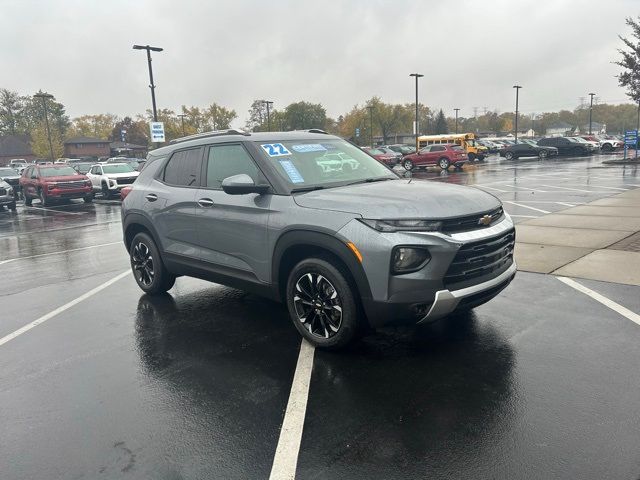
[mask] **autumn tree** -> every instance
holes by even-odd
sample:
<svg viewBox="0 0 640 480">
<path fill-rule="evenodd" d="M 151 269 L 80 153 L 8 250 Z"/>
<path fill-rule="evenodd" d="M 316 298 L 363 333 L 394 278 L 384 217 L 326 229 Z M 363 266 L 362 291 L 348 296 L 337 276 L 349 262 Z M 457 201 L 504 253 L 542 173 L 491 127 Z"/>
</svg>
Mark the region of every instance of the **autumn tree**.
<svg viewBox="0 0 640 480">
<path fill-rule="evenodd" d="M 138 118 L 135 120 L 128 116 L 116 123 L 109 137 L 109 140 L 114 141 L 121 141 L 121 131 L 126 129 L 126 141 L 129 143 L 145 146 L 149 145 L 149 124 L 142 118 Z"/>
<path fill-rule="evenodd" d="M 204 110 L 204 123 L 208 126 L 207 130 L 222 130 L 230 128 L 231 124 L 237 117 L 237 113 L 232 109 L 228 109 L 215 103 L 213 103 Z"/>
<path fill-rule="evenodd" d="M 114 114 L 106 113 L 108 114 L 85 115 L 73 119 L 70 127 L 67 133 L 67 138 L 79 136 L 94 137 L 103 139 L 107 139 L 113 130 L 114 126 L 120 119 Z"/>
<path fill-rule="evenodd" d="M 249 116 L 245 124 L 245 128 L 249 131 L 261 131 L 266 128 L 267 113 L 265 100 L 257 99 L 252 102 L 249 112 L 248 110 Z"/>
</svg>

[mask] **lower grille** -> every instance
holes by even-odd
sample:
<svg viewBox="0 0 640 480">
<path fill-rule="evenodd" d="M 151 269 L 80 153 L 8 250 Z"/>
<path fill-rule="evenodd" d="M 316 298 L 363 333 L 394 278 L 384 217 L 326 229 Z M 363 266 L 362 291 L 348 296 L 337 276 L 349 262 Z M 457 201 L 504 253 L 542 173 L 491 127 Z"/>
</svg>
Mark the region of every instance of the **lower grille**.
<svg viewBox="0 0 640 480">
<path fill-rule="evenodd" d="M 120 178 L 116 179 L 117 183 L 120 185 L 125 185 L 134 183 L 136 177 L 131 177 L 133 178 Z"/>
<path fill-rule="evenodd" d="M 457 253 L 448 269 L 444 278 L 444 282 L 445 286 L 484 276 L 499 270 L 513 262 L 513 254 L 515 242 L 515 228 L 499 236 L 463 245 Z"/>
</svg>

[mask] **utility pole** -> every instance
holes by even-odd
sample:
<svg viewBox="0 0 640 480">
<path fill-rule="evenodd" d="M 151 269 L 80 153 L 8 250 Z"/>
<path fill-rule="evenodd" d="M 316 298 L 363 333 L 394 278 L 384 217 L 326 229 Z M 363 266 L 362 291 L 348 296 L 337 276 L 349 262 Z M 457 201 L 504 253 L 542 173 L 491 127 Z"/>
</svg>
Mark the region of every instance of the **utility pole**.
<svg viewBox="0 0 640 480">
<path fill-rule="evenodd" d="M 184 119 L 187 115 L 185 114 L 179 114 L 176 116 L 180 117 L 181 121 L 182 132 L 183 136 L 186 136 L 185 130 Z"/>
<path fill-rule="evenodd" d="M 593 104 L 595 93 L 589 93 L 590 99 L 589 119 L 589 135 L 593 134 L 592 133 L 592 118 Z"/>
<path fill-rule="evenodd" d="M 273 105 L 274 102 L 273 101 L 263 100 L 260 102 L 265 105 L 266 105 L 267 117 L 267 131 L 271 131 L 270 120 L 270 106 Z"/>
<path fill-rule="evenodd" d="M 457 135 L 458 131 L 458 113 L 460 109 L 461 108 L 454 108 L 455 114 L 455 132 Z"/>
<path fill-rule="evenodd" d="M 514 85 L 513 88 L 516 89 L 516 94 L 515 115 L 515 130 L 514 137 L 515 143 L 517 143 L 518 133 L 518 111 L 519 93 L 519 89 L 523 88 L 519 85 Z"/>
<path fill-rule="evenodd" d="M 152 65 L 151 55 L 151 51 L 159 52 L 163 51 L 163 48 L 157 47 L 153 47 L 148 45 L 144 46 L 140 45 L 133 45 L 133 49 L 138 50 L 146 50 L 147 54 L 148 68 L 149 72 L 150 84 L 149 86 L 151 90 L 152 103 L 154 122 L 157 122 L 157 112 L 155 94 L 155 86 L 153 78 Z"/>
<path fill-rule="evenodd" d="M 373 149 L 373 108 L 375 107 L 371 106 L 367 106 L 368 111 L 369 109 L 370 117 L 370 145 Z"/>
<path fill-rule="evenodd" d="M 51 163 L 54 161 L 54 156 L 51 137 L 50 129 L 48 119 L 47 104 L 46 100 L 53 98 L 53 95 L 45 93 L 34 94 L 34 98 L 40 98 L 42 101 L 44 111 L 44 115 L 47 134 L 49 146 Z"/>
<path fill-rule="evenodd" d="M 419 120 L 418 95 L 418 79 L 424 76 L 424 75 L 417 73 L 412 73 L 409 77 L 415 77 L 415 120 L 414 131 L 415 141 L 416 153 L 418 150 L 418 145 L 419 125 L 418 118 Z"/>
</svg>

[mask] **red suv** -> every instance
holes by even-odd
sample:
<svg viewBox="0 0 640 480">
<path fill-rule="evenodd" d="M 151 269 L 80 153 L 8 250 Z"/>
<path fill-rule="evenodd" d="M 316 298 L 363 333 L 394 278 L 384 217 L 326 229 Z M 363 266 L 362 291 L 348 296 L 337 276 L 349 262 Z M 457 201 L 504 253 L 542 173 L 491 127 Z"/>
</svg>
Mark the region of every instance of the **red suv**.
<svg viewBox="0 0 640 480">
<path fill-rule="evenodd" d="M 361 149 L 370 155 L 380 162 L 384 164 L 389 166 L 393 166 L 397 164 L 397 159 L 395 155 L 389 154 L 381 150 L 374 148 L 364 147 Z"/>
<path fill-rule="evenodd" d="M 92 185 L 87 176 L 77 173 L 72 167 L 61 164 L 47 164 L 43 165 L 31 165 L 25 169 L 20 179 L 20 183 L 24 196 L 26 205 L 31 206 L 33 198 L 39 198 L 42 205 L 46 206 L 56 200 L 76 198 L 83 198 L 86 203 L 92 202 L 93 198 L 93 192 Z"/>
<path fill-rule="evenodd" d="M 403 159 L 402 164 L 406 170 L 411 170 L 414 168 L 432 166 L 436 165 L 445 170 L 453 165 L 458 169 L 468 162 L 468 157 L 464 150 L 461 146 L 453 144 L 438 144 L 427 146 L 412 154 L 406 155 Z"/>
</svg>

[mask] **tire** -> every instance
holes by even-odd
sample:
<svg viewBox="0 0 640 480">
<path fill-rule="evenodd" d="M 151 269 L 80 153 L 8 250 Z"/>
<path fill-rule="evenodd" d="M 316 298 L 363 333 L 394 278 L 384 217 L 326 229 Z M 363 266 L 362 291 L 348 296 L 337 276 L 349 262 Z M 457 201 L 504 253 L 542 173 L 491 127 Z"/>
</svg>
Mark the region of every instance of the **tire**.
<svg viewBox="0 0 640 480">
<path fill-rule="evenodd" d="M 138 233 L 133 239 L 129 248 L 131 268 L 137 284 L 144 292 L 150 295 L 163 294 L 172 288 L 175 282 L 176 276 L 167 271 L 164 265 L 159 251 L 153 239 L 147 233 Z"/>
<path fill-rule="evenodd" d="M 8 205 L 8 209 L 14 212 L 16 211 L 17 207 L 15 201 L 14 202 Z"/>
<path fill-rule="evenodd" d="M 26 192 L 25 191 L 24 198 L 25 206 L 32 206 L 32 198 L 26 194 Z"/>
<path fill-rule="evenodd" d="M 438 166 L 443 170 L 448 170 L 449 166 L 450 168 L 451 163 L 449 159 L 445 157 L 441 157 L 438 161 Z"/>
<path fill-rule="evenodd" d="M 507 151 L 509 152 L 505 152 L 504 157 L 507 160 L 513 160 L 515 158 L 513 152 Z"/>
<path fill-rule="evenodd" d="M 85 203 L 92 203 L 94 198 L 94 194 L 93 193 L 89 193 L 91 194 L 86 195 L 83 199 Z"/>
<path fill-rule="evenodd" d="M 318 347 L 326 349 L 338 349 L 343 348 L 353 341 L 362 330 L 362 321 L 358 306 L 356 290 L 349 281 L 349 276 L 343 266 L 337 264 L 329 257 L 305 258 L 292 269 L 287 282 L 286 301 L 291 320 L 298 331 L 306 340 Z"/>
<path fill-rule="evenodd" d="M 601 151 L 606 152 L 610 152 L 614 149 L 613 148 L 611 144 L 606 144 L 606 143 L 601 147 Z"/>
<path fill-rule="evenodd" d="M 470 163 L 471 162 L 475 161 L 476 157 L 477 156 L 473 153 L 469 153 L 468 155 L 468 159 Z"/>
<path fill-rule="evenodd" d="M 414 166 L 413 162 L 411 160 L 407 159 L 404 159 L 402 163 L 405 170 L 409 171 L 413 170 Z"/>
<path fill-rule="evenodd" d="M 106 183 L 102 183 L 101 191 L 102 195 L 102 197 L 106 199 L 110 198 L 110 192 L 107 184 Z"/>
<path fill-rule="evenodd" d="M 42 189 L 39 189 L 38 192 L 38 196 L 40 200 L 42 206 L 46 206 L 50 204 L 50 203 L 47 198 Z"/>
<path fill-rule="evenodd" d="M 538 153 L 538 158 L 541 160 L 546 159 L 548 156 L 548 152 L 545 150 L 540 150 Z"/>
</svg>

